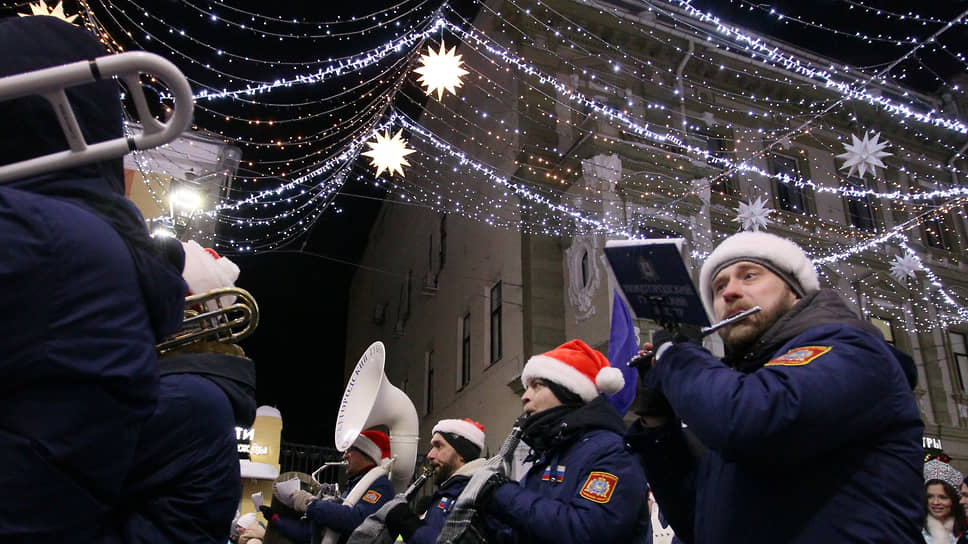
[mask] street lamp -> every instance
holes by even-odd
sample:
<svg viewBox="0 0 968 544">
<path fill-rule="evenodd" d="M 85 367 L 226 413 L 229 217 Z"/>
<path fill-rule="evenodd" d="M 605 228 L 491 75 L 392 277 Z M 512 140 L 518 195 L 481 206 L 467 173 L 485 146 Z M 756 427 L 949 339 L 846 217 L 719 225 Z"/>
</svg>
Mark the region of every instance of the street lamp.
<svg viewBox="0 0 968 544">
<path fill-rule="evenodd" d="M 170 190 L 169 201 L 170 215 L 176 238 L 182 241 L 186 240 L 192 220 L 195 214 L 202 206 L 202 198 L 199 184 L 192 181 L 177 179 L 173 179 Z"/>
</svg>

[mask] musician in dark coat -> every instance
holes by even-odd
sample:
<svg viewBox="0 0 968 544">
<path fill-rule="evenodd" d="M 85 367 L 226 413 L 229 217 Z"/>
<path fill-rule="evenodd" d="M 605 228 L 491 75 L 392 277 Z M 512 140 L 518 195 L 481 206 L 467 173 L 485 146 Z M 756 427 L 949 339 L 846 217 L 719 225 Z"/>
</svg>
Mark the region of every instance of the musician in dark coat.
<svg viewBox="0 0 968 544">
<path fill-rule="evenodd" d="M 579 340 L 573 340 L 555 349 L 531 358 L 522 371 L 522 381 L 526 388 L 522 398 L 527 418 L 524 422 L 522 440 L 533 449 L 526 461 L 534 463 L 519 484 L 488 481 L 477 501 L 486 516 L 501 523 L 495 539 L 500 542 L 546 542 L 558 544 L 601 542 L 644 542 L 649 528 L 647 506 L 648 487 L 644 474 L 635 457 L 624 445 L 625 427 L 620 417 L 602 393 L 611 394 L 621 389 L 624 383 L 621 372 L 610 366 L 605 356 Z"/>
<path fill-rule="evenodd" d="M 164 245 L 151 240 L 143 216 L 125 196 L 122 158 L 118 158 L 0 183 L 0 331 L 0 489 L 0 540 L 19 542 L 102 542 L 108 513 L 122 501 L 122 486 L 133 464 L 140 433 L 156 406 L 159 389 L 159 372 L 155 344 L 182 324 L 186 286 L 180 275 L 183 257 L 180 244 Z M 51 16 L 10 18 L 0 21 L 0 77 L 106 55 L 104 48 L 90 32 Z M 69 148 L 50 105 L 44 99 L 34 96 L 0 102 L 0 116 L 6 128 L 0 132 L 0 166 Z M 114 80 L 104 80 L 66 90 L 86 141 L 93 143 L 123 136 L 120 88 Z"/>
<path fill-rule="evenodd" d="M 395 538 L 398 534 L 409 544 L 434 544 L 457 500 L 471 476 L 485 462 L 481 455 L 485 442 L 485 432 L 480 424 L 468 419 L 445 419 L 438 422 L 432 430 L 431 448 L 427 455 L 428 463 L 433 467 L 436 483 L 439 487 L 429 499 L 429 507 L 421 519 L 404 503 L 395 506 L 386 514 L 386 526 Z"/>
<path fill-rule="evenodd" d="M 700 274 L 700 293 L 708 312 L 718 321 L 759 305 L 763 311 L 720 330 L 727 352 L 723 361 L 681 335 L 657 343 L 657 361 L 643 381 L 651 392 L 627 438 L 639 452 L 662 511 L 682 540 L 699 544 L 863 542 L 921 542 L 920 528 L 924 519 L 921 439 L 924 429 L 913 391 L 917 374 L 912 359 L 884 341 L 878 329 L 857 317 L 834 291 L 820 289 L 817 272 L 801 248 L 787 239 L 761 232 L 743 232 L 727 238 L 709 256 Z M 706 448 L 701 452 L 688 446 L 680 419 Z"/>
<path fill-rule="evenodd" d="M 229 535 L 242 490 L 235 427 L 251 427 L 256 414 L 255 389 L 255 365 L 238 345 L 195 338 L 184 344 L 169 345 L 160 360 L 160 386 L 157 406 L 141 431 L 131 470 L 126 478 L 121 502 L 112 514 L 117 526 L 112 535 L 103 540 L 104 544 L 190 542 L 200 544 L 224 544 Z M 233 287 L 240 269 L 229 259 L 190 241 L 183 245 L 186 259 L 183 274 L 191 294 L 201 294 L 217 287 Z M 224 305 L 233 304 L 232 295 L 222 295 Z M 215 301 L 207 301 L 210 311 L 216 307 Z"/>
<path fill-rule="evenodd" d="M 349 477 L 346 488 L 339 500 L 321 499 L 306 491 L 299 490 L 290 498 L 294 511 L 305 515 L 305 519 L 292 519 L 277 515 L 269 508 L 262 509 L 271 527 L 296 543 L 310 543 L 313 532 L 329 529 L 341 534 L 340 542 L 346 542 L 354 530 L 366 519 L 394 496 L 393 485 L 385 474 L 378 476 L 361 495 L 354 505 L 341 503 L 380 461 L 390 457 L 390 439 L 382 431 L 368 430 L 362 432 L 342 458 L 349 463 L 345 468 Z"/>
</svg>

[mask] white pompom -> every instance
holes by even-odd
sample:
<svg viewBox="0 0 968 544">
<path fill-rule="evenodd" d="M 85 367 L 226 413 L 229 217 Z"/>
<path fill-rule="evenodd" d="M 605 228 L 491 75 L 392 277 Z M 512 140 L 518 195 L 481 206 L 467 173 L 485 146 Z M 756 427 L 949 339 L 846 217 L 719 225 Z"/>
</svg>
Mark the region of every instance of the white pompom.
<svg viewBox="0 0 968 544">
<path fill-rule="evenodd" d="M 599 390 L 603 393 L 610 395 L 614 394 L 622 390 L 625 384 L 624 376 L 619 369 L 612 367 L 605 367 L 600 370 L 596 377 L 596 384 Z"/>
</svg>

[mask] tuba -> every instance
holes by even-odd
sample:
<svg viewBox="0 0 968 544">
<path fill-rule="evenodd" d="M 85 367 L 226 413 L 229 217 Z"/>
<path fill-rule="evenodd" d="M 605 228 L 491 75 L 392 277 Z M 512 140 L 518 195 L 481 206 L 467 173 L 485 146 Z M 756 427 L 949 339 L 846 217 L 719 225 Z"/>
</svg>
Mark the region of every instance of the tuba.
<svg viewBox="0 0 968 544">
<path fill-rule="evenodd" d="M 363 430 L 380 425 L 388 427 L 391 449 L 391 457 L 372 469 L 356 484 L 343 501 L 344 505 L 353 506 L 379 476 L 388 475 L 396 491 L 403 491 L 410 481 L 415 469 L 419 434 L 419 419 L 414 405 L 403 391 L 389 383 L 384 372 L 385 358 L 385 348 L 382 342 L 376 341 L 368 347 L 351 374 L 338 412 L 335 430 L 335 443 L 338 450 L 344 451 L 350 447 Z M 322 544 L 334 544 L 338 539 L 338 533 L 328 528 L 322 539 Z"/>
<path fill-rule="evenodd" d="M 156 346 L 159 355 L 163 355 L 171 351 L 206 342 L 213 342 L 233 344 L 247 337 L 257 328 L 259 321 L 259 310 L 256 301 L 248 291 L 235 287 L 213 289 L 205 293 L 190 296 L 185 299 L 185 317 L 181 328 Z"/>
</svg>

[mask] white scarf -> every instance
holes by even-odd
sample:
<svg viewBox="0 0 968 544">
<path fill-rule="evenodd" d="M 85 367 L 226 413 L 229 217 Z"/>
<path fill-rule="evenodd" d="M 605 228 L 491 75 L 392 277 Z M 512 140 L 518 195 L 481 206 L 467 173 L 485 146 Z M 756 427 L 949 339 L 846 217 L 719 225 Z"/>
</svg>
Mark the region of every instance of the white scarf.
<svg viewBox="0 0 968 544">
<path fill-rule="evenodd" d="M 944 523 L 938 520 L 929 514 L 927 517 L 927 527 L 931 537 L 931 544 L 947 544 L 954 541 L 953 536 L 953 531 L 954 517 L 949 517 Z"/>
</svg>

